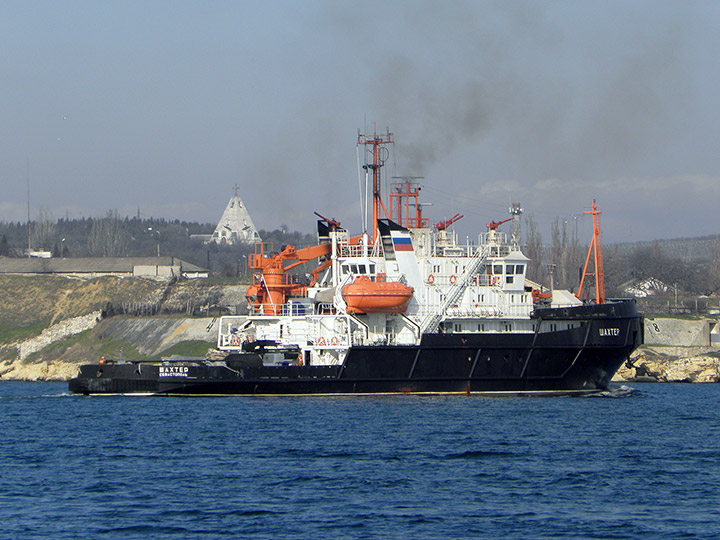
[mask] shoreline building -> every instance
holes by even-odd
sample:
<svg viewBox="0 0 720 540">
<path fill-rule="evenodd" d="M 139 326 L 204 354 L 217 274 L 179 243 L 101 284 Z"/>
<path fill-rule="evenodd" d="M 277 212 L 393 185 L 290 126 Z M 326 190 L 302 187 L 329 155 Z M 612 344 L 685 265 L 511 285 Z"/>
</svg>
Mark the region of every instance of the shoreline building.
<svg viewBox="0 0 720 540">
<path fill-rule="evenodd" d="M 245 205 L 238 194 L 239 187 L 236 183 L 233 187 L 235 193 L 230 199 L 213 233 L 206 243 L 212 242 L 231 245 L 236 244 L 253 244 L 261 241 L 261 237 L 256 229 Z"/>
<path fill-rule="evenodd" d="M 179 278 L 207 278 L 209 274 L 208 270 L 172 256 L 163 257 L 88 257 L 66 258 L 18 258 L 0 257 L 0 274 L 10 274 L 27 275 L 48 274 L 87 279 L 92 279 L 104 276 L 131 277 L 141 277 L 162 279 Z"/>
</svg>

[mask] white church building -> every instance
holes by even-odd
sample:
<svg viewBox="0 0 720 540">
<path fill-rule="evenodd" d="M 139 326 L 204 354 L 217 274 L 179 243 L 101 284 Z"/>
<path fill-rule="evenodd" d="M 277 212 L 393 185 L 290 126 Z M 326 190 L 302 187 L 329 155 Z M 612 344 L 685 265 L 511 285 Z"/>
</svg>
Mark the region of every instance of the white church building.
<svg viewBox="0 0 720 540">
<path fill-rule="evenodd" d="M 237 183 L 233 188 L 235 192 L 229 201 L 215 229 L 208 242 L 214 242 L 218 244 L 253 244 L 261 241 L 260 235 L 254 225 L 247 209 L 241 198 L 238 195 L 238 188 Z"/>
</svg>

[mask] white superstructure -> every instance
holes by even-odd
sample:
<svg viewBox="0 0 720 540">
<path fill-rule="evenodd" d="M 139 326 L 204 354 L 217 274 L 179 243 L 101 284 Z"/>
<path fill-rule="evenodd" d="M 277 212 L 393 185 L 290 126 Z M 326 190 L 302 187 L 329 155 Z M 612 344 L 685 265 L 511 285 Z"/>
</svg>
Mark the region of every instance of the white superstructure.
<svg viewBox="0 0 720 540">
<path fill-rule="evenodd" d="M 265 304 L 253 306 L 248 317 L 221 317 L 218 348 L 228 351 L 240 350 L 245 341 L 271 341 L 283 349 L 297 349 L 299 358 L 314 365 L 341 363 L 350 345 L 386 344 L 393 345 L 417 345 L 423 333 L 441 332 L 452 333 L 531 333 L 535 331 L 530 315 L 534 308 L 532 291 L 524 285 L 528 260 L 515 245 L 508 243 L 506 234 L 496 230 L 481 234 L 476 244 L 460 245 L 453 231 L 438 231 L 428 228 L 417 229 L 391 228 L 386 225 L 375 243 L 354 241 L 344 229 L 329 231 L 330 244 L 329 263 L 314 285 L 301 289 L 301 295 L 287 297 L 284 303 L 268 315 Z M 403 313 L 370 312 L 350 314 L 342 290 L 361 276 L 367 276 L 371 282 L 397 282 L 413 287 L 412 297 Z M 261 288 L 265 279 L 258 273 Z"/>
<path fill-rule="evenodd" d="M 504 221 L 488 223 L 475 242 L 460 244 L 454 231 L 448 228 L 460 215 L 430 226 L 418 201 L 420 185 L 407 182 L 392 185 L 389 216 L 380 198 L 381 145 L 393 142 L 388 136 L 359 137 L 359 144 L 372 148 L 372 162 L 362 168 L 373 178 L 373 231 L 353 237 L 334 220 L 321 219 L 318 223 L 319 245 L 297 250 L 289 245 L 281 253 L 272 253 L 269 244 L 256 244 L 256 252 L 250 255 L 249 267 L 258 271 L 247 293 L 250 309 L 249 317 L 221 317 L 217 348 L 230 352 L 262 347 L 264 351 L 278 349 L 278 362 L 299 362 L 315 365 L 342 364 L 349 347 L 373 345 L 417 346 L 425 333 L 529 333 L 559 330 L 550 325 L 535 329 L 533 288 L 526 285 L 527 258 L 518 250 L 519 203 L 511 211 L 512 217 Z M 319 258 L 309 286 L 298 283 L 289 272 L 293 267 Z M 515 220 L 512 239 L 497 228 L 504 222 Z M 562 295 L 563 305 L 581 305 L 580 301 L 569 295 Z"/>
</svg>

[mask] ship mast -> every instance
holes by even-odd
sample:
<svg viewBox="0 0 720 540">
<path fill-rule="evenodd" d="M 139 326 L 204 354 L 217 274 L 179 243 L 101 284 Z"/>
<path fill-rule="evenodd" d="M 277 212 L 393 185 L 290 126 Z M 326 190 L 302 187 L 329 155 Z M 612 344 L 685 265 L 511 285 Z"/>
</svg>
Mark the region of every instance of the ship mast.
<svg viewBox="0 0 720 540">
<path fill-rule="evenodd" d="M 394 143 L 393 134 L 388 131 L 385 135 L 377 135 L 374 129 L 373 136 L 358 134 L 358 145 L 362 145 L 369 146 L 372 151 L 372 162 L 362 165 L 363 169 L 372 171 L 373 179 L 373 223 L 372 228 L 371 241 L 374 242 L 379 236 L 377 225 L 377 221 L 380 217 L 380 210 L 381 208 L 386 218 L 390 219 L 388 213 L 383 204 L 381 196 L 381 169 L 384 165 L 387 158 L 387 150 L 386 145 Z"/>
<path fill-rule="evenodd" d="M 589 248 L 583 271 L 583 273 L 577 296 L 581 300 L 585 278 L 591 275 L 594 276 L 596 295 L 596 304 L 605 304 L 604 271 L 601 244 L 600 219 L 601 212 L 596 206 L 596 201 L 592 200 L 592 209 L 583 213 L 590 214 L 593 218 L 593 238 Z M 588 272 L 588 268 L 591 255 L 594 255 L 593 261 L 594 263 L 594 273 Z"/>
</svg>

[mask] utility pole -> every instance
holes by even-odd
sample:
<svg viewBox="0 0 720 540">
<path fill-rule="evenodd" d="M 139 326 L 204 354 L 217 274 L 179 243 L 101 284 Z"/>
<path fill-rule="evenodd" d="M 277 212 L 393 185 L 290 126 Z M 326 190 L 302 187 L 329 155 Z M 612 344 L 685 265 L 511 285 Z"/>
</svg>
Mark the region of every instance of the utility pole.
<svg viewBox="0 0 720 540">
<path fill-rule="evenodd" d="M 28 258 L 31 257 L 31 230 L 30 207 L 30 183 L 29 162 L 29 158 L 27 158 L 27 212 L 28 226 L 27 224 L 28 230 Z"/>
</svg>

